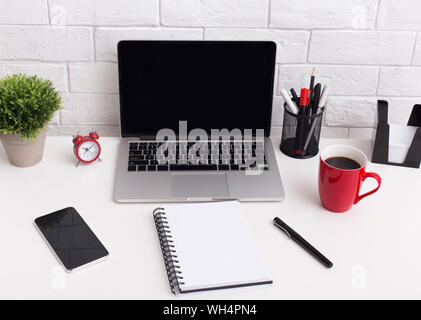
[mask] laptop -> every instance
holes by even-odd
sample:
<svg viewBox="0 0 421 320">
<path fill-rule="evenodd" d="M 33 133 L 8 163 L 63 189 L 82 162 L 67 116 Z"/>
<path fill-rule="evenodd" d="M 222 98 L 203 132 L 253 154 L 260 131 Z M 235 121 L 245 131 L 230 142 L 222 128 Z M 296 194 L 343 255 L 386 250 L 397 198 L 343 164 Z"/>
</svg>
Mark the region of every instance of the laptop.
<svg viewBox="0 0 421 320">
<path fill-rule="evenodd" d="M 187 202 L 216 201 L 234 199 L 241 201 L 281 201 L 284 197 L 284 191 L 270 136 L 274 79 L 276 43 L 268 41 L 119 41 L 118 46 L 118 58 L 121 140 L 118 151 L 114 196 L 116 202 Z"/>
</svg>

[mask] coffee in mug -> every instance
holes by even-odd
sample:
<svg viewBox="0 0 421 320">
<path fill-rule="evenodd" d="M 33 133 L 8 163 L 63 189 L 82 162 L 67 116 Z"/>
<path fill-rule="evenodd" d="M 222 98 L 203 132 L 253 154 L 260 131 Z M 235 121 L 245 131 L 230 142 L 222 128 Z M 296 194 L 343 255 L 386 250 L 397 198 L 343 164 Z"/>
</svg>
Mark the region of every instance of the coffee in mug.
<svg viewBox="0 0 421 320">
<path fill-rule="evenodd" d="M 352 159 L 345 157 L 332 157 L 325 160 L 326 163 L 336 168 L 346 170 L 352 170 L 360 168 L 361 166 L 359 163 Z"/>
</svg>

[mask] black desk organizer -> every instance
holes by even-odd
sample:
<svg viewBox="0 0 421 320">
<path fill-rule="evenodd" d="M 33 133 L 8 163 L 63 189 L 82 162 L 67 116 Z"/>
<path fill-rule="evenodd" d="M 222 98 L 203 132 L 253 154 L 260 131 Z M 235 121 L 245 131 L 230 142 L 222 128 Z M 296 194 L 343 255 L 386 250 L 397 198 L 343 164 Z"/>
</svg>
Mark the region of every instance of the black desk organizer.
<svg viewBox="0 0 421 320">
<path fill-rule="evenodd" d="M 306 159 L 311 158 L 317 155 L 319 151 L 319 145 L 322 123 L 323 116 L 324 112 L 324 106 L 319 113 L 311 116 L 305 115 L 298 115 L 291 112 L 287 109 L 287 106 L 285 102 L 284 107 L 284 112 L 282 132 L 282 136 L 281 140 L 280 149 L 284 154 L 290 157 L 298 159 Z M 297 129 L 298 122 L 300 119 L 305 122 L 304 139 L 306 138 L 309 130 L 313 122 L 316 122 L 315 128 L 308 146 L 307 150 L 301 154 L 294 154 Z"/>
<path fill-rule="evenodd" d="M 415 134 L 407 154 L 405 161 L 402 163 L 394 163 L 388 161 L 389 144 L 389 137 L 390 127 L 388 123 L 388 102 L 383 100 L 378 100 L 378 122 L 372 158 L 372 162 L 376 163 L 416 168 L 420 168 L 421 156 L 421 105 L 418 104 L 413 107 L 410 118 L 407 124 L 409 126 L 414 126 L 418 127 Z"/>
</svg>

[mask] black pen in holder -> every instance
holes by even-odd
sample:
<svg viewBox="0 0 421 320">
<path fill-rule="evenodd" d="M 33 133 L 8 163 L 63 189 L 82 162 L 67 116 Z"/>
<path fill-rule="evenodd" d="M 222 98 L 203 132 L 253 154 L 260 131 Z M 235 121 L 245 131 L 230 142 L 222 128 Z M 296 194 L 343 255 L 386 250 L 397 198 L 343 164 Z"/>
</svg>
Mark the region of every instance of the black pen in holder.
<svg viewBox="0 0 421 320">
<path fill-rule="evenodd" d="M 324 106 L 317 114 L 311 116 L 306 114 L 301 115 L 292 113 L 287 108 L 286 102 L 284 105 L 284 112 L 282 134 L 280 149 L 283 153 L 290 157 L 301 159 L 306 159 L 311 158 L 318 154 L 321 129 L 324 110 Z"/>
</svg>

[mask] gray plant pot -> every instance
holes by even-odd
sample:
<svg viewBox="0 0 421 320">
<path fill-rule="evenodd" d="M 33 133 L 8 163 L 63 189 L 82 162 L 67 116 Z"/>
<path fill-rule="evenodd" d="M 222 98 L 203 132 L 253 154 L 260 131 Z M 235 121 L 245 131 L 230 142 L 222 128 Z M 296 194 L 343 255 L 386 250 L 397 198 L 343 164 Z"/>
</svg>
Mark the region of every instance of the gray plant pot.
<svg viewBox="0 0 421 320">
<path fill-rule="evenodd" d="M 40 132 L 37 137 L 33 140 L 26 140 L 22 139 L 19 135 L 11 134 L 6 134 L 0 133 L 0 139 L 5 149 L 9 159 L 10 163 L 18 167 L 28 167 L 33 166 L 37 164 L 42 160 L 44 148 L 47 132 L 47 128 L 43 128 Z"/>
</svg>

